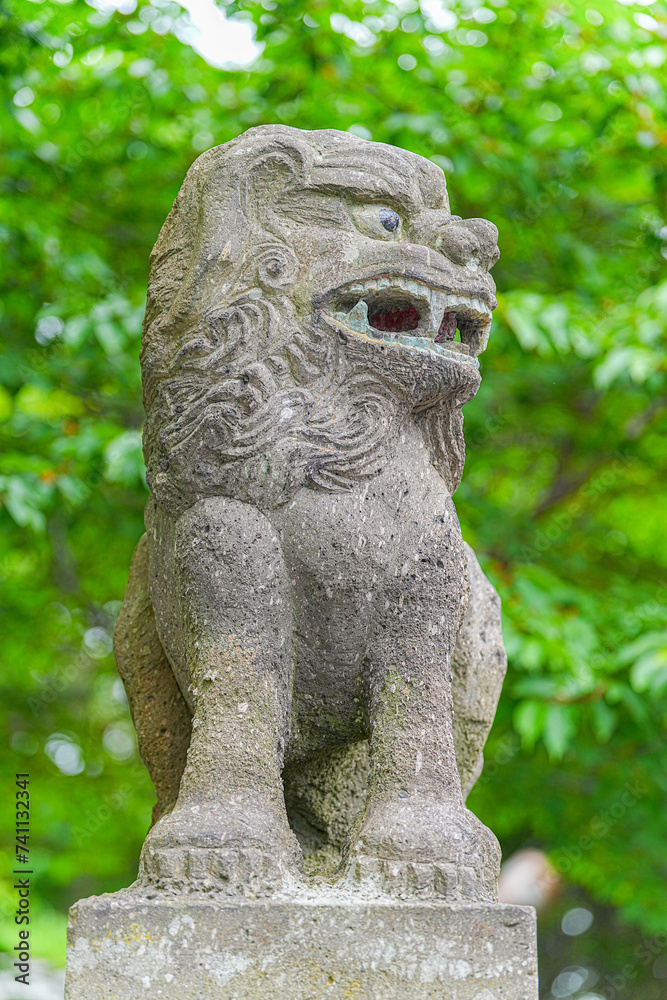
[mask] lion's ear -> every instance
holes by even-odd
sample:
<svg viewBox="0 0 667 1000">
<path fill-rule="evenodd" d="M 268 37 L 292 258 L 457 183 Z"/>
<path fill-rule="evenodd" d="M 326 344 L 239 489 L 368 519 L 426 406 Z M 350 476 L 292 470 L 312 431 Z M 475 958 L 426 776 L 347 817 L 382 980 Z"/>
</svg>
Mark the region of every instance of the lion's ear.
<svg viewBox="0 0 667 1000">
<path fill-rule="evenodd" d="M 263 229 L 275 205 L 284 195 L 303 183 L 307 168 L 308 148 L 291 140 L 289 146 L 278 141 L 269 148 L 263 148 L 249 166 L 241 184 L 241 206 L 247 218 L 257 222 Z"/>
</svg>

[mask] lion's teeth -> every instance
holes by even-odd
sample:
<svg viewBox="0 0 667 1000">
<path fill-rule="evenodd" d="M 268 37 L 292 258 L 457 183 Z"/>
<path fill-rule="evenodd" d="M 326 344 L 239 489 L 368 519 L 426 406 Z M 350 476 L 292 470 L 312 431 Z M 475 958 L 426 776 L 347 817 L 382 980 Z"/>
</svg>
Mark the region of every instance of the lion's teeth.
<svg viewBox="0 0 667 1000">
<path fill-rule="evenodd" d="M 439 330 L 443 320 L 447 307 L 447 303 L 448 297 L 445 293 L 432 290 L 430 304 L 430 328 L 433 333 L 434 338 Z"/>
<path fill-rule="evenodd" d="M 493 312 L 484 301 L 477 297 L 435 290 L 415 280 L 402 276 L 384 277 L 352 283 L 344 291 L 346 298 L 354 297 L 356 304 L 347 312 L 335 310 L 334 317 L 346 327 L 358 333 L 378 339 L 406 342 L 399 331 L 384 332 L 370 325 L 368 302 L 374 303 L 375 296 L 380 295 L 384 301 L 387 294 L 400 302 L 405 295 L 410 298 L 419 311 L 419 324 L 414 334 L 410 336 L 410 344 L 416 345 L 415 337 L 433 344 L 446 314 L 455 312 L 458 316 L 458 323 L 466 326 L 466 340 L 474 354 L 478 353 L 478 339 L 483 348 L 486 342 Z M 475 338 L 474 327 L 479 335 Z"/>
<path fill-rule="evenodd" d="M 354 307 L 348 313 L 338 312 L 334 314 L 336 319 L 352 330 L 365 334 L 378 335 L 378 331 L 373 332 L 368 321 L 368 304 L 361 298 Z"/>
<path fill-rule="evenodd" d="M 437 302 L 438 308 L 443 307 L 443 311 L 456 311 L 463 310 L 472 312 L 484 317 L 491 317 L 492 313 L 488 305 L 479 298 L 465 295 L 435 291 L 427 286 L 415 280 L 399 276 L 393 276 L 366 280 L 349 285 L 346 290 L 348 294 L 362 297 L 385 291 L 396 293 L 404 292 L 417 301 L 426 302 L 433 308 Z"/>
<path fill-rule="evenodd" d="M 480 318 L 485 317 L 491 317 L 491 309 L 481 299 L 455 294 L 448 294 L 445 311 L 470 311 Z"/>
<path fill-rule="evenodd" d="M 334 318 L 348 329 L 396 345 L 402 345 L 410 348 L 442 355 L 479 367 L 479 363 L 475 357 L 470 356 L 468 345 L 460 343 L 435 343 L 431 337 L 423 337 L 395 332 L 387 332 L 371 327 L 368 322 L 368 304 L 361 298 L 348 313 L 338 311 L 334 313 Z"/>
</svg>

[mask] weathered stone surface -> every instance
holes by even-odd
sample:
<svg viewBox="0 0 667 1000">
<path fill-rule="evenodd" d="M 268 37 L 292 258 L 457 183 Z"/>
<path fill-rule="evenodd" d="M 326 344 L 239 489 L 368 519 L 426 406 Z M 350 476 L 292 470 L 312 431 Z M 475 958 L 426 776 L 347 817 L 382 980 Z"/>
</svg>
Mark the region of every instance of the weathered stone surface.
<svg viewBox="0 0 667 1000">
<path fill-rule="evenodd" d="M 284 126 L 261 126 L 200 156 L 189 172 L 152 253 L 142 355 L 146 411 L 145 450 L 152 495 L 146 511 L 147 535 L 133 564 L 117 635 L 119 668 L 128 690 L 141 751 L 157 789 L 156 822 L 144 846 L 140 876 L 156 885 L 260 893 L 305 873 L 374 881 L 391 894 L 459 900 L 494 900 L 500 852 L 494 837 L 463 804 L 479 771 L 505 668 L 498 599 L 462 538 L 451 497 L 464 466 L 461 408 L 479 387 L 478 355 L 487 342 L 495 298 L 489 271 L 498 257 L 495 226 L 451 216 L 443 171 L 414 154 L 333 131 L 305 132 Z"/>
<path fill-rule="evenodd" d="M 153 816 L 155 821 L 173 806 L 177 798 L 191 734 L 190 715 L 158 636 L 148 589 L 148 548 L 145 534 L 136 548 L 130 569 L 130 580 L 114 631 L 114 648 L 118 670 L 123 680 L 142 758 L 150 774 L 158 796 Z"/>
<path fill-rule="evenodd" d="M 175 1000 L 319 1000 L 323 997 L 374 1000 L 536 1000 L 534 917 L 529 910 L 495 905 L 500 855 L 497 840 L 463 803 L 480 770 L 506 667 L 500 627 L 500 602 L 461 533 L 452 497 L 463 470 L 462 408 L 480 386 L 478 354 L 486 347 L 495 301 L 490 270 L 498 257 L 496 228 L 485 220 L 452 216 L 441 168 L 416 155 L 344 133 L 262 125 L 199 157 L 190 170 L 152 253 L 141 360 L 146 418 L 144 445 L 151 493 L 116 632 L 116 652 L 140 746 L 158 798 L 133 890 L 80 902 L 71 910 L 67 1000 L 161 996 Z"/>
<path fill-rule="evenodd" d="M 66 1000 L 143 1000 L 157 996 L 167 1000 L 429 1000 L 537 1000 L 535 920 L 533 908 L 493 904 L 444 904 L 347 901 L 304 902 L 296 900 L 216 904 L 210 901 L 140 899 L 118 894 L 80 901 L 73 909 L 70 922 Z"/>
</svg>

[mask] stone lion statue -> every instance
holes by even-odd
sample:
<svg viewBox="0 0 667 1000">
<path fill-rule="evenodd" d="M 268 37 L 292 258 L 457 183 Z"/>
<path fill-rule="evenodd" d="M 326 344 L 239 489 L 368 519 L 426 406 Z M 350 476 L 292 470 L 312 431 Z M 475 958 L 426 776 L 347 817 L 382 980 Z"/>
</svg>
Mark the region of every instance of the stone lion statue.
<svg viewBox="0 0 667 1000">
<path fill-rule="evenodd" d="M 505 670 L 498 598 L 462 537 L 452 497 L 465 461 L 461 410 L 480 385 L 477 356 L 486 345 L 495 301 L 490 269 L 498 258 L 496 227 L 481 219 L 464 220 L 450 213 L 444 175 L 436 164 L 411 153 L 333 130 L 307 132 L 278 125 L 258 127 L 200 156 L 190 169 L 152 252 L 142 352 L 146 421 L 144 441 L 151 496 L 116 631 L 116 653 L 145 762 L 158 792 L 153 824 L 143 848 L 140 875 L 156 884 L 254 894 L 325 878 L 405 897 L 478 900 L 495 899 L 500 850 L 494 836 L 463 804 L 478 774 Z"/>
</svg>

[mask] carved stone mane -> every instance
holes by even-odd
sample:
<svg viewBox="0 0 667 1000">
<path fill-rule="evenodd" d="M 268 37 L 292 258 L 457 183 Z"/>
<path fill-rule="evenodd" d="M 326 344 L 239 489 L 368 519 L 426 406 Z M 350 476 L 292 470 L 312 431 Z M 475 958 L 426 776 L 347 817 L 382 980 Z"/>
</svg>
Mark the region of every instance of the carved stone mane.
<svg viewBox="0 0 667 1000">
<path fill-rule="evenodd" d="M 175 515 L 203 497 L 218 495 L 233 496 L 267 510 L 288 500 L 300 486 L 340 491 L 381 471 L 391 439 L 398 433 L 402 415 L 412 412 L 421 425 L 433 461 L 452 493 L 459 484 L 464 459 L 461 408 L 478 386 L 455 381 L 433 399 L 413 398 L 364 351 L 350 351 L 342 362 L 317 300 L 295 309 L 294 287 L 300 273 L 299 246 L 290 244 L 289 217 L 319 225 L 325 194 L 334 212 L 337 175 L 361 167 L 368 172 L 368 145 L 364 140 L 334 132 L 306 133 L 280 126 L 261 126 L 199 157 L 188 173 L 151 255 L 142 355 L 146 425 L 144 439 L 149 484 L 157 500 Z M 447 201 L 443 178 L 438 191 L 427 162 L 414 155 L 415 182 L 432 192 L 433 203 Z M 406 152 L 384 147 L 383 170 L 405 171 Z"/>
</svg>

